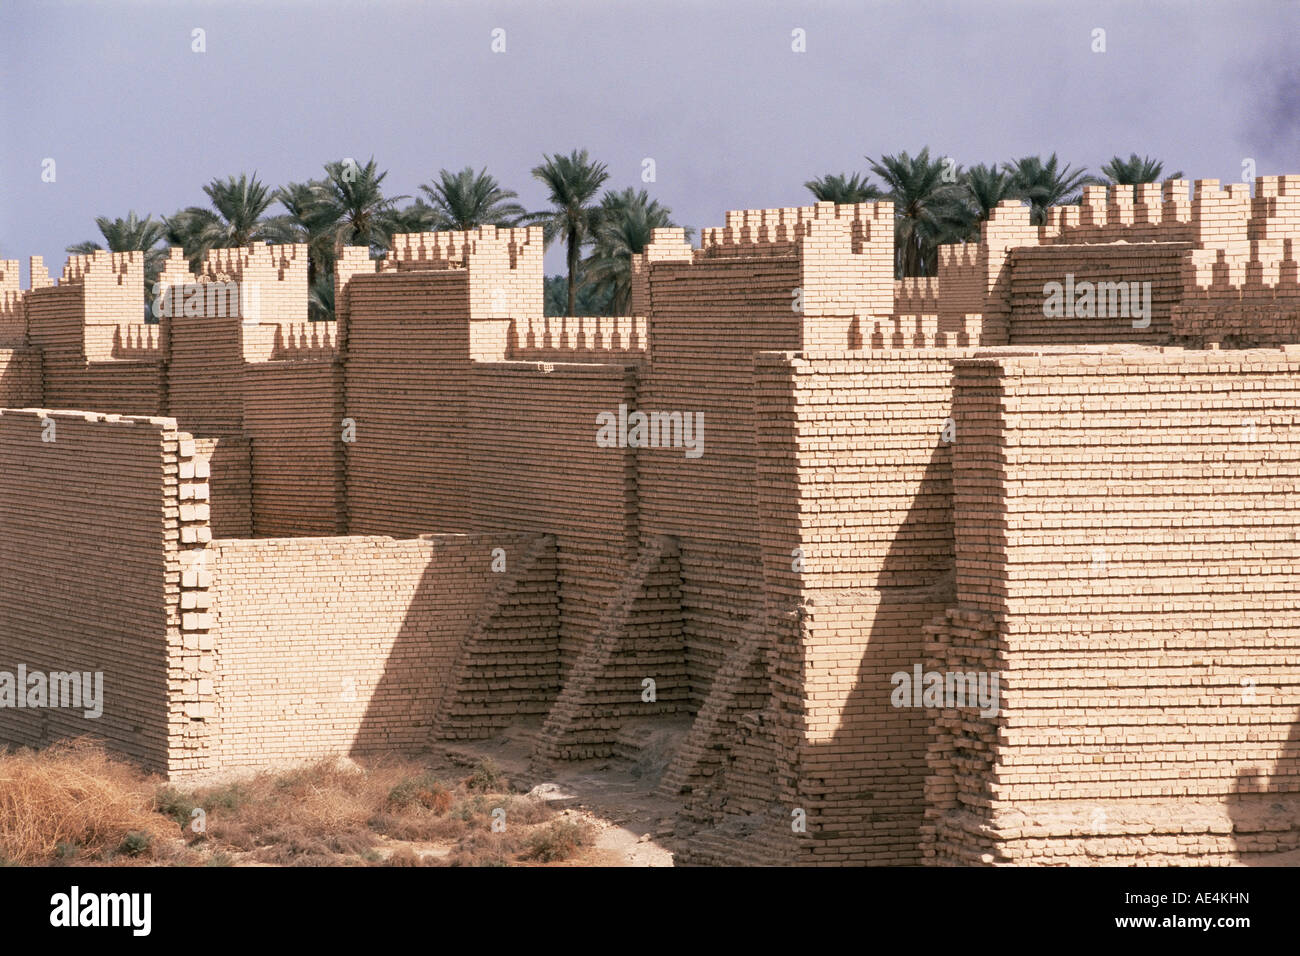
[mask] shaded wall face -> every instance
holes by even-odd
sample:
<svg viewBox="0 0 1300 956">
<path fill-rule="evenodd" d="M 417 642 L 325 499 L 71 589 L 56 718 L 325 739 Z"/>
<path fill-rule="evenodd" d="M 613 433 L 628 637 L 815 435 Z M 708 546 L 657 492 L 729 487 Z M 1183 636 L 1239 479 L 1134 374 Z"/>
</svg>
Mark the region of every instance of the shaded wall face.
<svg viewBox="0 0 1300 956">
<path fill-rule="evenodd" d="M 196 453 L 202 464 L 196 464 L 196 469 L 203 473 L 196 476 L 208 479 L 210 497 L 209 506 L 212 538 L 247 538 L 253 535 L 253 522 L 250 459 L 250 442 L 240 433 L 227 433 L 222 435 L 195 439 Z"/>
<path fill-rule="evenodd" d="M 332 753 L 413 753 L 429 745 L 435 716 L 460 651 L 479 619 L 487 599 L 508 574 L 492 571 L 493 547 L 503 547 L 516 558 L 535 542 L 535 536 L 501 534 L 496 536 L 452 536 L 403 540 L 355 537 L 214 542 L 211 548 L 217 665 L 215 688 L 219 706 L 217 755 L 223 768 L 306 760 Z"/>
<path fill-rule="evenodd" d="M 312 361 L 251 363 L 243 367 L 242 427 L 251 442 L 251 488 L 252 534 L 263 537 L 341 534 L 345 529 L 344 437 L 352 437 L 343 424 L 343 376 L 341 364 L 328 359 Z"/>
<path fill-rule="evenodd" d="M 177 434 L 163 425 L 140 421 L 107 422 L 90 414 L 0 411 L 0 672 L 57 673 L 100 674 L 99 716 L 87 719 L 84 708 L 0 708 L 0 738 L 9 743 L 41 745 L 60 737 L 91 734 L 105 739 L 110 747 L 158 771 L 167 767 L 170 725 L 169 686 L 169 640 L 177 634 L 169 592 L 180 584 L 165 554 L 177 540 L 174 484 L 169 503 L 165 495 L 166 479 L 176 482 Z"/>
<path fill-rule="evenodd" d="M 800 621 L 774 648 L 774 672 L 785 677 L 773 690 L 777 712 L 792 714 L 795 791 L 791 798 L 807 812 L 809 837 L 802 850 L 823 862 L 917 863 L 930 716 L 923 708 L 895 705 L 892 676 L 926 660 L 925 627 L 951 601 L 953 557 L 951 443 L 945 440 L 952 402 L 950 351 L 911 351 L 868 355 L 759 357 L 759 386 L 765 396 L 759 471 L 768 603 L 785 605 Z"/>
<path fill-rule="evenodd" d="M 755 416 L 754 357 L 759 351 L 799 349 L 803 317 L 791 308 L 801 280 L 799 260 L 794 255 L 773 257 L 735 257 L 652 263 L 648 280 L 652 358 L 638 391 L 639 410 L 690 414 L 704 426 L 699 457 L 688 457 L 682 447 L 643 448 L 638 451 L 638 499 L 641 535 L 667 534 L 680 540 L 683 628 L 696 701 L 702 701 L 726 652 L 741 639 L 746 625 L 762 612 L 762 579 L 755 485 Z"/>
<path fill-rule="evenodd" d="M 1010 300 L 1009 345 L 1087 344 L 1112 342 L 1154 346 L 1167 343 L 1172 333 L 1171 312 L 1183 299 L 1192 247 L 1190 243 L 1137 243 L 1129 245 L 1056 245 L 1016 248 L 1011 251 L 1009 291 Z"/>
<path fill-rule="evenodd" d="M 562 660 L 567 668 L 582 650 L 626 575 L 637 543 L 636 449 L 599 442 L 602 416 L 619 417 L 619 407 L 636 408 L 635 371 L 614 365 L 553 365 L 548 372 L 531 363 L 474 364 L 469 373 L 463 466 L 471 519 L 476 532 L 529 531 L 556 535 L 560 589 Z"/>
<path fill-rule="evenodd" d="M 32 349 L 1 349 L 0 354 L 0 407 L 20 408 L 35 407 L 42 404 L 40 352 Z"/>
<path fill-rule="evenodd" d="M 356 440 L 346 446 L 348 529 L 354 533 L 405 534 L 469 530 L 470 491 L 466 482 L 465 398 L 469 371 L 468 287 L 463 269 L 358 275 L 347 286 L 350 309 L 344 414 L 356 423 Z"/>
</svg>

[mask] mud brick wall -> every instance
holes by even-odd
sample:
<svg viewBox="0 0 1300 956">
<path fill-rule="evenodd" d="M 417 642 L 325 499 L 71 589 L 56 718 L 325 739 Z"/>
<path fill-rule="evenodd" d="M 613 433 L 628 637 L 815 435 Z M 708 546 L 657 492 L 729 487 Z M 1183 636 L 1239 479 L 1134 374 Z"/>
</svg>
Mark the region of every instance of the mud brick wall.
<svg viewBox="0 0 1300 956">
<path fill-rule="evenodd" d="M 1175 343 L 1192 347 L 1212 347 L 1249 348 L 1300 342 L 1300 294 L 1292 298 L 1244 299 L 1239 295 L 1228 294 L 1223 297 L 1186 299 L 1171 310 L 1172 335 Z"/>
<path fill-rule="evenodd" d="M 935 292 L 938 298 L 937 327 L 927 327 L 928 321 L 904 321 L 908 316 L 897 317 L 892 335 L 882 328 L 872 340 L 873 347 L 999 345 L 1007 343 L 1009 310 L 1009 258 L 1012 251 L 1039 244 L 1043 230 L 1031 224 L 1029 208 L 1016 200 L 1003 200 L 980 226 L 980 242 L 943 245 L 939 247 L 939 269 Z M 942 338 L 932 337 L 937 332 Z"/>
<path fill-rule="evenodd" d="M 951 600 L 954 553 L 951 461 L 953 444 L 943 439 L 952 409 L 952 359 L 967 352 L 952 350 L 911 350 L 857 355 L 760 356 L 761 388 L 789 390 L 784 415 L 774 406 L 767 417 L 761 472 L 764 477 L 765 581 L 770 594 L 788 595 L 797 611 L 796 640 L 778 643 L 774 671 L 798 678 L 773 684 L 778 710 L 795 717 L 796 805 L 807 810 L 808 830 L 802 852 L 816 862 L 892 864 L 917 862 L 929 717 L 923 710 L 893 707 L 891 675 L 924 660 L 924 626 Z"/>
<path fill-rule="evenodd" d="M 85 302 L 82 288 L 76 285 L 36 287 L 28 292 L 25 299 L 30 345 L 42 352 L 43 376 L 43 388 L 49 396 L 48 403 L 56 407 L 75 407 L 75 394 L 66 394 L 59 385 L 72 370 L 81 368 L 84 364 L 82 349 L 85 314 Z M 64 397 L 73 400 L 65 403 Z"/>
<path fill-rule="evenodd" d="M 304 323 L 308 316 L 308 247 L 304 244 L 278 244 L 256 243 L 245 247 L 210 249 L 201 265 L 201 281 L 228 281 L 240 284 L 239 315 L 247 322 Z"/>
<path fill-rule="evenodd" d="M 440 739 L 482 739 L 526 717 L 548 714 L 561 691 L 560 616 L 555 538 L 542 535 L 523 547 L 515 547 L 512 538 L 497 546 L 507 553 L 505 567 L 493 563 L 494 586 L 479 612 L 474 627 L 459 649 L 454 666 L 449 670 L 435 721 L 434 736 Z"/>
<path fill-rule="evenodd" d="M 166 401 L 160 352 L 155 338 L 150 346 L 138 347 L 143 310 L 143 261 L 139 253 L 101 253 L 70 257 L 58 286 L 37 287 L 25 295 L 30 342 L 42 352 L 43 401 L 52 407 L 90 409 L 129 415 L 154 416 L 165 412 Z"/>
<path fill-rule="evenodd" d="M 235 427 L 240 424 L 242 409 L 242 371 L 243 367 L 241 321 L 237 316 L 172 317 L 166 320 L 170 347 L 168 371 L 168 410 L 184 427 L 197 432 Z"/>
<path fill-rule="evenodd" d="M 434 718 L 461 650 L 481 620 L 516 583 L 511 574 L 491 571 L 492 547 L 502 547 L 522 558 L 538 543 L 538 536 L 503 534 L 488 535 L 437 535 L 403 540 L 360 536 L 216 542 L 210 546 L 219 715 L 219 757 L 223 768 L 303 761 L 334 753 L 367 754 L 416 752 L 430 744 Z M 553 592 L 534 591 L 539 623 L 554 606 Z M 554 659 L 537 661 L 537 671 L 554 681 Z M 545 640 L 544 625 L 534 629 Z"/>
<path fill-rule="evenodd" d="M 257 537 L 276 537 L 342 534 L 345 529 L 342 423 L 343 372 L 341 363 L 333 359 L 250 363 L 243 366 L 242 395 L 242 418 L 244 429 L 251 442 L 251 473 L 253 532 Z"/>
<path fill-rule="evenodd" d="M 90 413 L 0 410 L 0 658 L 11 673 L 21 663 L 30 671 L 102 671 L 104 710 L 99 719 L 86 719 L 78 709 L 0 709 L 0 738 L 11 744 L 42 745 L 64 736 L 91 734 L 151 770 L 165 772 L 204 764 L 209 700 L 199 680 L 205 661 L 197 638 L 203 622 L 197 599 L 185 600 L 181 549 L 200 548 L 207 537 L 206 483 L 195 480 L 195 445 L 168 419 L 123 418 Z"/>
<path fill-rule="evenodd" d="M 1125 245 L 1052 245 L 1014 249 L 1011 256 L 1009 338 L 1010 345 L 1037 345 L 1102 343 L 1167 344 L 1172 333 L 1171 312 L 1182 300 L 1192 246 L 1186 243 L 1144 243 Z M 1142 303 L 1134 301 L 1129 287 L 1129 315 L 1101 315 L 1103 300 L 1110 306 L 1110 295 L 1094 295 L 1094 316 L 1043 315 L 1048 293 L 1043 290 L 1046 283 L 1055 282 L 1065 286 L 1067 273 L 1073 275 L 1076 288 L 1079 282 L 1150 283 L 1150 325 L 1136 328 L 1132 310 Z"/>
<path fill-rule="evenodd" d="M 166 385 L 164 368 L 159 362 L 109 361 L 88 363 L 79 357 L 68 353 L 43 353 L 43 367 L 45 382 L 45 403 L 59 407 L 98 410 L 119 414 L 147 417 L 163 415 L 167 408 Z"/>
<path fill-rule="evenodd" d="M 932 752 L 926 852 L 934 862 L 960 863 L 1236 861 L 1300 846 L 1300 758 L 1292 730 L 1300 703 L 1298 572 L 1300 568 L 1300 508 L 1294 493 L 1300 472 L 1300 358 L 1293 350 L 1226 352 L 1124 349 L 1083 355 L 1005 355 L 957 360 L 957 601 L 935 625 L 933 651 L 939 669 L 1000 671 L 1002 708 L 994 720 L 955 710 L 941 713 Z"/>
<path fill-rule="evenodd" d="M 207 435 L 195 439 L 196 458 L 206 459 L 206 467 L 198 465 L 198 477 L 207 478 L 210 492 L 210 527 L 213 538 L 248 538 L 253 536 L 253 526 L 250 440 L 241 432 L 229 432 L 221 435 Z"/>
<path fill-rule="evenodd" d="M 701 703 L 728 648 L 740 640 L 748 621 L 761 610 L 761 573 L 754 479 L 755 456 L 753 380 L 753 358 L 760 350 L 798 349 L 802 332 L 801 315 L 791 310 L 791 293 L 800 283 L 800 263 L 796 256 L 721 256 L 695 261 L 652 261 L 647 282 L 652 359 L 638 390 L 639 410 L 703 414 L 703 455 L 687 459 L 683 448 L 638 449 L 638 499 L 641 535 L 670 535 L 679 539 L 684 637 L 694 699 Z"/>
<path fill-rule="evenodd" d="M 464 434 L 469 367 L 469 286 L 466 269 L 452 269 L 356 275 L 348 284 L 349 314 L 346 332 L 347 354 L 345 415 L 356 421 L 356 441 L 346 447 L 348 528 L 352 533 L 399 534 L 469 530 L 470 488 L 465 484 Z"/>
<path fill-rule="evenodd" d="M 539 368 L 536 363 L 476 363 L 468 375 L 464 450 L 470 519 L 476 532 L 533 531 L 556 536 L 562 616 L 561 655 L 565 669 L 582 653 L 601 616 L 627 575 L 637 543 L 636 449 L 597 446 L 598 415 L 605 411 L 617 416 L 620 404 L 636 408 L 636 375 L 633 369 L 615 365 L 557 364 Z"/>
<path fill-rule="evenodd" d="M 15 349 L 0 349 L 0 407 L 22 408 L 39 406 L 43 403 L 40 352 L 34 349 L 19 348 Z"/>
<path fill-rule="evenodd" d="M 317 321 L 272 323 L 264 322 L 257 325 L 242 324 L 243 357 L 246 362 L 255 362 L 330 358 L 337 354 L 338 335 L 336 321 Z"/>
</svg>

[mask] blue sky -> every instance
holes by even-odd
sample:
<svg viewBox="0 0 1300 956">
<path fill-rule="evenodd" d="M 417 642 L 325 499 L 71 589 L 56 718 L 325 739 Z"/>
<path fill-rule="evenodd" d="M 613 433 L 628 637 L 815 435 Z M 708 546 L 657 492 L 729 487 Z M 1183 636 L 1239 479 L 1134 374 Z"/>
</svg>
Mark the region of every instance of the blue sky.
<svg viewBox="0 0 1300 956">
<path fill-rule="evenodd" d="M 1193 177 L 1239 181 L 1244 158 L 1252 158 L 1259 173 L 1300 172 L 1300 5 L 1291 0 L 1221 3 L 900 2 L 896 3 L 630 2 L 445 2 L 39 2 L 0 2 L 0 257 L 43 255 L 56 276 L 69 243 L 97 237 L 95 215 L 166 214 L 205 202 L 202 183 L 247 169 L 274 184 L 317 176 L 327 159 L 377 157 L 391 193 L 412 195 L 441 168 L 485 167 L 535 209 L 545 194 L 528 173 L 544 153 L 584 147 L 610 167 L 612 188 L 645 185 L 686 226 L 720 225 L 726 209 L 804 204 L 811 200 L 801 183 L 825 172 L 867 171 L 865 156 L 930 147 L 966 165 L 1040 152 L 1095 169 L 1114 153 L 1150 153 Z M 207 52 L 191 52 L 191 30 L 205 30 Z M 1106 29 L 1106 53 L 1092 53 L 1092 30 Z M 645 157 L 656 160 L 656 183 L 640 182 Z M 806 30 L 806 53 L 792 52 L 791 30 Z M 492 52 L 492 30 L 505 29 L 506 52 Z M 56 181 L 41 182 L 44 159 L 55 159 Z M 550 251 L 546 271 L 562 271 L 562 253 Z"/>
</svg>

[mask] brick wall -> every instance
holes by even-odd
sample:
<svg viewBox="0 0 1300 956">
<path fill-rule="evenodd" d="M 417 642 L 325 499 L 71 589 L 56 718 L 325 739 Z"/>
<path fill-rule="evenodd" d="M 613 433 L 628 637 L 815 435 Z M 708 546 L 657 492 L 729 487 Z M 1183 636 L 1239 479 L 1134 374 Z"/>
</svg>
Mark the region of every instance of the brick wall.
<svg viewBox="0 0 1300 956">
<path fill-rule="evenodd" d="M 545 543 L 536 535 L 501 534 L 485 535 L 436 535 L 404 540 L 360 536 L 215 542 L 210 546 L 215 644 L 217 652 L 216 693 L 220 703 L 218 756 L 223 768 L 308 760 L 328 754 L 412 753 L 429 746 L 437 713 L 461 651 L 482 619 L 515 587 L 526 556 Z M 541 639 L 554 612 L 554 594 L 542 588 L 524 592 L 533 611 L 513 643 L 497 649 L 506 662 L 529 628 Z M 554 623 L 550 623 L 550 655 L 535 659 L 523 676 L 542 675 L 542 692 L 555 692 Z M 493 573 L 493 549 L 501 546 L 521 567 Z M 478 700 L 491 704 L 491 691 Z"/>
<path fill-rule="evenodd" d="M 40 352 L 34 349 L 19 348 L 15 349 L 0 349 L 0 407 L 22 408 L 39 406 L 43 403 Z"/>
<path fill-rule="evenodd" d="M 932 652 L 938 670 L 1001 672 L 1001 710 L 990 718 L 962 708 L 941 711 L 930 755 L 928 858 L 948 863 L 1213 862 L 1229 862 L 1300 845 L 1300 759 L 1291 736 L 1300 702 L 1300 674 L 1293 651 L 1300 639 L 1296 592 L 1300 562 L 1300 507 L 1292 494 L 1300 475 L 1300 360 L 1291 352 L 1193 352 L 1130 349 L 1081 355 L 1007 355 L 958 360 L 956 401 L 957 601 L 934 626 Z"/>
<path fill-rule="evenodd" d="M 735 715 L 715 714 L 712 699 L 700 710 L 719 725 L 712 747 L 731 751 L 723 761 L 684 752 L 699 763 L 680 783 L 690 784 L 692 813 L 711 808 L 711 823 L 722 831 L 739 816 L 764 818 L 769 841 L 784 830 L 783 854 L 811 863 L 916 863 L 929 716 L 923 711 L 892 707 L 890 675 L 923 659 L 924 626 L 951 600 L 953 556 L 950 445 L 942 439 L 951 404 L 951 359 L 963 352 L 912 350 L 863 354 L 761 354 L 757 359 L 758 506 L 761 519 L 765 605 L 763 657 L 721 677 L 716 693 L 733 695 Z M 719 857 L 705 838 L 702 858 L 689 848 L 685 858 L 707 863 L 735 856 L 735 849 Z M 791 839 L 792 812 L 804 813 L 807 831 Z M 756 698 L 752 683 L 764 677 L 770 689 L 767 700 Z"/>
<path fill-rule="evenodd" d="M 103 716 L 89 720 L 78 709 L 0 709 L 0 738 L 9 743 L 40 745 L 64 736 L 92 734 L 152 770 L 166 771 L 201 765 L 205 759 L 206 713 L 198 680 L 206 662 L 195 632 L 202 622 L 184 619 L 181 547 L 199 546 L 206 535 L 206 483 L 195 479 L 193 442 L 168 419 L 142 419 L 84 413 L 0 410 L 0 669 L 48 672 L 103 672 Z"/>
<path fill-rule="evenodd" d="M 331 358 L 321 360 L 275 361 L 244 364 L 241 389 L 243 430 L 250 442 L 252 533 L 259 537 L 340 534 L 345 530 L 343 449 L 342 434 L 343 405 L 342 401 L 343 379 L 341 363 Z"/>
<path fill-rule="evenodd" d="M 465 269 L 356 275 L 348 284 L 347 368 L 344 413 L 356 422 L 356 441 L 346 446 L 349 530 L 354 533 L 413 534 L 431 531 L 469 531 L 469 490 L 464 483 L 464 424 L 469 365 L 469 290 Z"/>
<path fill-rule="evenodd" d="M 627 573 L 637 542 L 636 449 L 599 447 L 596 440 L 600 412 L 617 415 L 620 405 L 636 407 L 636 372 L 616 365 L 548 365 L 549 372 L 532 363 L 476 363 L 470 372 L 466 401 L 464 466 L 472 492 L 467 515 L 475 531 L 533 531 L 556 536 L 562 612 L 561 643 L 563 664 L 567 667 L 580 654 Z"/>
<path fill-rule="evenodd" d="M 1053 245 L 1015 249 L 1010 259 L 1009 344 L 1018 345 L 1088 344 L 1109 342 L 1160 345 L 1168 343 L 1172 333 L 1171 312 L 1181 304 L 1192 248 L 1189 243 L 1159 243 L 1120 245 Z M 1051 303 L 1052 316 L 1045 313 L 1051 291 L 1059 291 L 1048 283 L 1058 284 L 1061 304 Z M 1149 300 L 1149 315 L 1139 315 Z"/>
</svg>

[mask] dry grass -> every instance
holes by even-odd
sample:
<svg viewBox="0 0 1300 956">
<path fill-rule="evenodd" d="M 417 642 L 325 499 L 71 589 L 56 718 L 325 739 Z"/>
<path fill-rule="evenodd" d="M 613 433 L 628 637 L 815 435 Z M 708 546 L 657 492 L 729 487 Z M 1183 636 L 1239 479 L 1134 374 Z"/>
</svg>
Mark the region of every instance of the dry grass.
<svg viewBox="0 0 1300 956">
<path fill-rule="evenodd" d="M 31 865 L 60 861 L 109 859 L 121 855 L 131 859 L 147 860 L 154 857 L 161 843 L 174 842 L 175 828 L 152 810 L 153 783 L 135 768 L 108 757 L 101 749 L 86 741 L 76 741 L 35 752 L 28 750 L 0 753 L 0 858 L 8 862 Z"/>
<path fill-rule="evenodd" d="M 0 755 L 0 861 L 27 864 L 131 863 L 140 862 L 223 866 L 251 862 L 275 865 L 480 866 L 569 859 L 591 840 L 589 832 L 572 824 L 551 824 L 556 812 L 535 800 L 508 793 L 508 781 L 490 761 L 479 762 L 463 777 L 440 775 L 411 762 L 391 761 L 362 770 L 330 760 L 289 772 L 261 774 L 236 783 L 186 790 L 145 775 L 87 742 Z M 422 854 L 389 840 L 446 847 L 446 855 Z M 196 818 L 204 821 L 200 833 L 191 828 Z"/>
<path fill-rule="evenodd" d="M 594 833 L 588 824 L 580 821 L 558 820 L 535 832 L 528 839 L 523 858 L 543 862 L 558 862 L 568 860 L 577 855 L 582 849 L 591 845 L 594 840 Z"/>
</svg>

